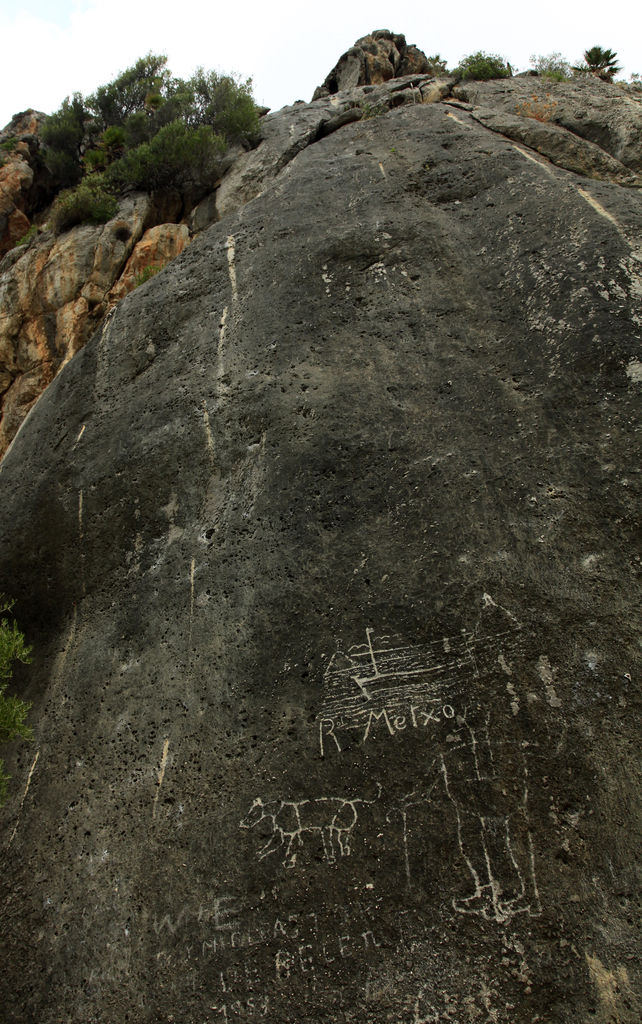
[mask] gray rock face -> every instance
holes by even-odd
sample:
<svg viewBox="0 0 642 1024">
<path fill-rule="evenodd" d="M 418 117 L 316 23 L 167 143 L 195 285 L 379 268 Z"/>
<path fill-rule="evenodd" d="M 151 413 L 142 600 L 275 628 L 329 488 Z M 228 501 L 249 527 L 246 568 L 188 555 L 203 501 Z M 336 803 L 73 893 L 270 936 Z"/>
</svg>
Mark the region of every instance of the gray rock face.
<svg viewBox="0 0 642 1024">
<path fill-rule="evenodd" d="M 584 76 L 567 82 L 553 83 L 545 79 L 529 76 L 483 82 L 466 82 L 454 88 L 454 96 L 470 101 L 474 106 L 488 107 L 506 114 L 520 114 L 560 126 L 576 136 L 596 145 L 634 172 L 642 172 L 642 92 L 634 86 L 606 83 L 593 76 Z"/>
<path fill-rule="evenodd" d="M 642 213 L 639 190 L 577 176 L 484 126 L 470 111 L 440 103 L 414 103 L 310 139 L 263 180 L 260 193 L 206 231 L 166 270 L 127 297 L 101 331 L 70 361 L 33 409 L 0 467 L 0 566 L 36 660 L 16 681 L 33 706 L 35 742 L 9 753 L 14 792 L 3 812 L 1 1003 L 6 1023 L 293 1022 L 638 1022 L 642 1014 L 639 957 L 639 416 L 642 379 Z M 314 104 L 273 124 L 275 133 L 319 110 Z"/>
</svg>

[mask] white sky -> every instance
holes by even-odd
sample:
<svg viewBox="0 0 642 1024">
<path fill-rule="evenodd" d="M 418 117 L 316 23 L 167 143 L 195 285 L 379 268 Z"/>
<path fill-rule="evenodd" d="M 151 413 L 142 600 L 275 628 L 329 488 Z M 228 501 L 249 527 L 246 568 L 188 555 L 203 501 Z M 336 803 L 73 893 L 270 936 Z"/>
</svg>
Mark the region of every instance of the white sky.
<svg viewBox="0 0 642 1024">
<path fill-rule="evenodd" d="M 452 68 L 462 56 L 480 49 L 506 57 L 517 71 L 528 68 L 530 55 L 558 51 L 576 64 L 586 48 L 595 45 L 616 50 L 625 77 L 642 70 L 642 9 L 638 0 L 621 0 L 612 6 L 601 0 L 544 0 L 518 5 L 510 0 L 461 0 L 457 5 L 434 5 L 425 0 L 397 5 L 377 0 L 315 3 L 287 0 L 149 0 L 0 0 L 0 126 L 4 126 L 15 112 L 31 107 L 50 113 L 74 90 L 87 95 L 149 52 L 167 54 L 169 67 L 175 75 L 186 77 L 198 66 L 253 78 L 255 99 L 275 110 L 298 99 L 310 100 L 315 87 L 322 82 L 341 54 L 360 37 L 379 27 L 402 33 L 429 55 L 439 52 Z"/>
</svg>

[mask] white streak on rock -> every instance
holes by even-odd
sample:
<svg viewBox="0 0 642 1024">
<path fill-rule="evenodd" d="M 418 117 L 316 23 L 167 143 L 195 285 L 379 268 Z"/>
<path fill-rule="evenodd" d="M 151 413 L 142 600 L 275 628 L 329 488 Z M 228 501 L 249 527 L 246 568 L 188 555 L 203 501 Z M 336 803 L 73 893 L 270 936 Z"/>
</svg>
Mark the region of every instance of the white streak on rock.
<svg viewBox="0 0 642 1024">
<path fill-rule="evenodd" d="M 235 246 L 234 237 L 231 235 L 227 237 L 226 245 L 229 275 L 232 292 L 233 300 L 238 301 L 238 291 L 235 264 Z"/>
<path fill-rule="evenodd" d="M 642 360 L 634 358 L 628 364 L 626 368 L 626 373 L 630 380 L 635 383 L 642 384 Z"/>
<path fill-rule="evenodd" d="M 601 216 L 615 226 L 619 233 L 622 233 L 620 225 L 614 217 L 592 196 L 585 190 L 580 187 L 577 187 L 577 191 L 588 204 Z"/>
<path fill-rule="evenodd" d="M 158 800 L 165 773 L 168 755 L 169 743 L 170 743 L 169 738 L 165 738 L 164 745 L 158 775 L 157 787 L 153 805 L 153 812 L 152 817 L 155 818 L 156 814 Z"/>
<path fill-rule="evenodd" d="M 39 756 L 39 751 L 37 751 L 29 772 L 26 785 L 20 805 L 18 813 L 18 820 L 17 820 L 9 840 L 8 846 L 11 845 L 17 832 L 19 821 L 32 779 Z"/>
</svg>

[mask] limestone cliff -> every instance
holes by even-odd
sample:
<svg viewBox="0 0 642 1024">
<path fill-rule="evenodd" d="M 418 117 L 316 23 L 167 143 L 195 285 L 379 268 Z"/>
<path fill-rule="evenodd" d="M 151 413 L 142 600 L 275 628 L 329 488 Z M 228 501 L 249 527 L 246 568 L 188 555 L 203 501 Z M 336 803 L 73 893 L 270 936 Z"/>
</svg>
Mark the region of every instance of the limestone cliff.
<svg viewBox="0 0 642 1024">
<path fill-rule="evenodd" d="M 36 657 L 18 679 L 22 696 L 33 701 L 34 743 L 8 752 L 14 791 L 2 814 L 3 966 L 0 1001 L 7 1024 L 269 1021 L 524 1024 L 637 1024 L 642 1016 L 640 961 L 640 390 L 642 386 L 642 208 L 639 189 L 641 105 L 634 92 L 595 81 L 548 86 L 527 77 L 474 86 L 417 74 L 328 94 L 265 118 L 261 145 L 235 160 L 214 196 L 217 223 L 199 234 L 163 272 L 125 297 L 39 398 L 0 466 L 0 571 Z M 45 258 L 36 275 L 52 274 L 63 311 L 79 293 Z M 88 240 L 84 266 L 103 297 L 112 289 Z M 138 229 L 120 240 L 123 267 L 132 256 Z M 38 260 L 38 245 L 17 260 Z"/>
<path fill-rule="evenodd" d="M 459 84 L 455 79 L 435 79 L 428 57 L 399 34 L 380 29 L 359 40 L 344 54 L 316 92 L 312 104 L 299 104 L 286 118 L 273 116 L 263 122 L 262 143 L 250 154 L 237 148 L 227 157 L 227 172 L 217 189 L 193 208 L 174 195 L 128 197 L 108 226 L 78 227 L 57 240 L 47 229 L 46 210 L 32 224 L 33 209 L 39 209 L 47 192 L 46 172 L 39 158 L 38 132 L 45 115 L 31 110 L 15 116 L 0 138 L 16 143 L 0 170 L 0 256 L 6 254 L 0 268 L 0 458 L 31 407 L 62 366 L 82 346 L 120 299 L 137 285 L 137 276 L 148 267 L 161 268 L 182 251 L 191 238 L 259 193 L 301 149 L 353 121 L 375 117 L 390 109 L 410 103 L 442 102 L 468 110 L 478 122 L 562 167 L 584 176 L 639 188 L 642 165 L 642 93 L 638 88 L 611 85 L 592 78 L 558 84 L 531 76 L 489 82 Z"/>
</svg>

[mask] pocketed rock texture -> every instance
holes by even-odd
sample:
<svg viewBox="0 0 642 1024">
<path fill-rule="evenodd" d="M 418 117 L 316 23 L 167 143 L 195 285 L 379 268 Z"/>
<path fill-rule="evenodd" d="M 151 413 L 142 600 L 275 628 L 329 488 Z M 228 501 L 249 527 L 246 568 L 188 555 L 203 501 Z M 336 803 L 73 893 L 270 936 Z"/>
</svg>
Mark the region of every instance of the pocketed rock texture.
<svg viewBox="0 0 642 1024">
<path fill-rule="evenodd" d="M 412 103 L 323 132 L 332 115 L 327 99 L 281 111 L 265 129 L 284 138 L 280 168 L 274 143 L 255 197 L 229 190 L 238 203 L 157 276 L 125 298 L 39 399 L 0 466 L 0 577 L 34 651 L 34 662 L 15 676 L 20 695 L 33 701 L 34 742 L 7 749 L 11 795 L 2 812 L 2 963 L 0 998 L 6 1024 L 297 1023 L 639 1024 L 642 1014 L 640 958 L 640 403 L 642 383 L 642 211 L 639 189 L 570 172 L 479 122 L 464 100 Z M 350 110 L 356 91 L 337 98 L 335 115 Z"/>
<path fill-rule="evenodd" d="M 298 103 L 262 120 L 260 145 L 248 152 L 239 146 L 227 153 L 219 186 L 195 205 L 170 192 L 146 198 L 143 229 L 158 229 L 142 243 L 138 220 L 131 238 L 136 247 L 125 267 L 121 234 L 127 230 L 128 205 L 104 228 L 75 228 L 58 244 L 45 233 L 38 236 L 37 254 L 23 245 L 10 249 L 0 267 L 0 456 L 4 453 L 28 411 L 67 359 L 81 348 L 119 300 L 135 285 L 138 274 L 147 266 L 165 265 L 194 237 L 219 219 L 230 216 L 268 187 L 298 152 L 359 119 L 369 120 L 401 105 L 442 102 L 470 112 L 477 122 L 557 166 L 587 177 L 639 188 L 642 182 L 642 89 L 605 83 L 589 76 L 569 83 L 551 83 L 530 75 L 483 83 L 460 83 L 449 77 L 434 78 L 428 59 L 401 36 L 382 29 L 362 38 L 342 57 L 324 85 L 315 91 L 316 100 L 309 104 Z M 5 247 L 14 244 L 32 224 L 25 212 L 46 193 L 45 173 L 38 157 L 38 132 L 44 116 L 31 110 L 15 116 L 0 138 L 18 140 L 6 173 L 13 198 Z M 33 274 L 34 262 L 40 268 L 47 244 L 54 266 L 58 249 L 74 251 L 78 244 L 85 250 L 93 245 L 102 268 L 99 280 L 82 281 L 76 260 L 77 291 L 63 315 L 47 288 L 51 275 Z M 371 70 L 346 77 L 341 69 L 357 60 Z M 386 74 L 373 71 L 373 54 L 386 61 Z M 352 81 L 380 83 L 347 86 Z"/>
</svg>

